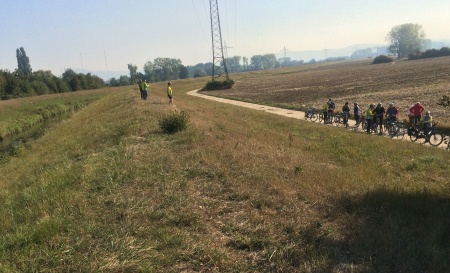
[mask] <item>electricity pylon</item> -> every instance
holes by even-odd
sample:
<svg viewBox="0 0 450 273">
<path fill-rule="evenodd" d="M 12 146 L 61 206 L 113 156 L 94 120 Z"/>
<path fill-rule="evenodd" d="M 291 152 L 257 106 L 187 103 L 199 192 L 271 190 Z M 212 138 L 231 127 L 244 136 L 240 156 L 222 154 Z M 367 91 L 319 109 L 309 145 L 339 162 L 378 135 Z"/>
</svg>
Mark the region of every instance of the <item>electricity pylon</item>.
<svg viewBox="0 0 450 273">
<path fill-rule="evenodd" d="M 222 39 L 221 33 L 219 13 L 218 4 L 217 0 L 210 0 L 210 9 L 211 27 L 212 41 L 213 57 L 212 78 L 213 82 L 216 76 L 220 77 L 224 72 L 228 81 L 229 77 L 223 52 Z"/>
</svg>

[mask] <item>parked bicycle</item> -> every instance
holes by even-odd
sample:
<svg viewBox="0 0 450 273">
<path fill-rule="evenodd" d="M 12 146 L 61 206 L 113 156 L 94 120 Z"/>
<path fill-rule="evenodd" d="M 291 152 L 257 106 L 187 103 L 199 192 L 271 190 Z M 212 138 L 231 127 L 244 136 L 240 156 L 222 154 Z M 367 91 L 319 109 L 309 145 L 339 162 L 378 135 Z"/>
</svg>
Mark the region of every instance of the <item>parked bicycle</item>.
<svg viewBox="0 0 450 273">
<path fill-rule="evenodd" d="M 305 120 L 308 120 L 309 119 L 314 122 L 319 118 L 319 115 L 315 112 L 315 108 L 313 106 L 312 108 L 308 108 L 305 112 Z"/>
<path fill-rule="evenodd" d="M 444 136 L 444 135 L 437 132 L 437 123 L 433 123 L 430 128 L 426 129 L 423 128 L 423 124 L 421 122 L 418 126 L 414 127 L 410 127 L 408 130 L 408 134 L 410 137 L 411 141 L 415 142 L 424 143 L 428 143 L 433 146 L 438 146 L 443 142 Z"/>
<path fill-rule="evenodd" d="M 345 127 L 346 128 L 348 128 L 349 124 L 348 123 L 348 113 L 345 112 L 341 113 L 340 114 L 339 112 L 334 115 L 333 122 L 334 122 L 336 126 L 341 126 L 341 125 Z"/>
<path fill-rule="evenodd" d="M 402 140 L 407 132 L 405 128 L 405 121 L 388 121 L 386 124 L 387 129 L 389 137 L 393 138 L 395 137 L 398 139 Z"/>
<path fill-rule="evenodd" d="M 325 121 L 323 122 L 326 124 L 331 124 L 333 121 L 333 115 L 329 113 L 327 115 L 327 120 L 324 120 L 325 118 L 324 112 L 320 112 L 318 115 L 319 122 Z"/>
</svg>

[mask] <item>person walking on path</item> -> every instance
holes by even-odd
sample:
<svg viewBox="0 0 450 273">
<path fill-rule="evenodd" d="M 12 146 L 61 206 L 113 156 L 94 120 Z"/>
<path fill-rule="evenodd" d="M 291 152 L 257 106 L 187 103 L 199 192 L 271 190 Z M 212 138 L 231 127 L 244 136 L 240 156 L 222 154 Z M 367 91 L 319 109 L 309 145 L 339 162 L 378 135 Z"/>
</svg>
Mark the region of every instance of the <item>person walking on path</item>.
<svg viewBox="0 0 450 273">
<path fill-rule="evenodd" d="M 173 92 L 171 87 L 172 83 L 170 82 L 168 82 L 167 93 L 167 95 L 169 99 L 169 105 L 173 105 Z"/>
<path fill-rule="evenodd" d="M 142 81 L 142 79 L 139 79 L 138 86 L 139 86 L 140 94 L 141 99 L 143 99 L 143 91 L 142 84 L 143 86 Z"/>
<path fill-rule="evenodd" d="M 148 94 L 148 90 L 149 84 L 148 86 L 147 80 L 144 80 L 143 84 L 142 82 L 143 96 L 143 100 L 147 100 Z"/>
</svg>

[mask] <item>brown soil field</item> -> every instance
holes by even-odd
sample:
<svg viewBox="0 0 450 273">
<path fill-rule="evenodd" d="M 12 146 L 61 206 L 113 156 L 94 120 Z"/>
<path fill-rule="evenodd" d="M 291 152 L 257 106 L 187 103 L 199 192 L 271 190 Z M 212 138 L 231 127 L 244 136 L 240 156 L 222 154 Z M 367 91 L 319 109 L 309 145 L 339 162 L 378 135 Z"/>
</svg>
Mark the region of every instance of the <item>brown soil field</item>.
<svg viewBox="0 0 450 273">
<path fill-rule="evenodd" d="M 204 92 L 205 94 L 258 103 L 298 109 L 313 106 L 320 109 L 331 97 L 339 110 L 347 100 L 350 104 L 357 101 L 364 111 L 372 103 L 382 103 L 386 109 L 390 102 L 394 102 L 399 111 L 400 119 L 405 119 L 407 110 L 411 104 L 419 101 L 426 109 L 431 111 L 433 118 L 445 127 L 450 127 L 450 109 L 438 105 L 439 99 L 444 95 L 450 95 L 450 57 L 443 57 L 413 61 L 403 60 L 388 64 L 372 64 L 372 60 L 311 64 L 295 67 L 235 74 L 229 75 L 235 82 L 233 89 L 228 90 Z"/>
</svg>

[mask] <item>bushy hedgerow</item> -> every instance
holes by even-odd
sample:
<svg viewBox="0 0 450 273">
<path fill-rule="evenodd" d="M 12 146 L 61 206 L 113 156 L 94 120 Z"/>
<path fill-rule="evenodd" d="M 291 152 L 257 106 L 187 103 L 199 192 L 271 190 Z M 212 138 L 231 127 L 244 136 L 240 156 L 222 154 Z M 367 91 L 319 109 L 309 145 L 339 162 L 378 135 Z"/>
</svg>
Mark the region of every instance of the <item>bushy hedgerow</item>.
<svg viewBox="0 0 450 273">
<path fill-rule="evenodd" d="M 185 130 L 187 127 L 189 119 L 189 115 L 184 111 L 176 111 L 161 117 L 159 120 L 159 125 L 163 132 L 170 134 Z"/>
<path fill-rule="evenodd" d="M 234 85 L 234 81 L 230 79 L 229 79 L 222 81 L 218 81 L 216 80 L 207 82 L 206 86 L 203 89 L 203 90 L 208 91 L 218 90 L 229 89 Z"/>
<path fill-rule="evenodd" d="M 450 56 L 450 48 L 448 47 L 442 47 L 440 50 L 436 49 L 431 49 L 424 51 L 426 52 L 417 51 L 408 55 L 408 59 L 411 60 L 439 57 Z"/>
<path fill-rule="evenodd" d="M 373 60 L 373 64 L 388 63 L 393 62 L 394 60 L 394 59 L 388 56 L 384 55 L 380 55 L 378 56 Z"/>
</svg>

